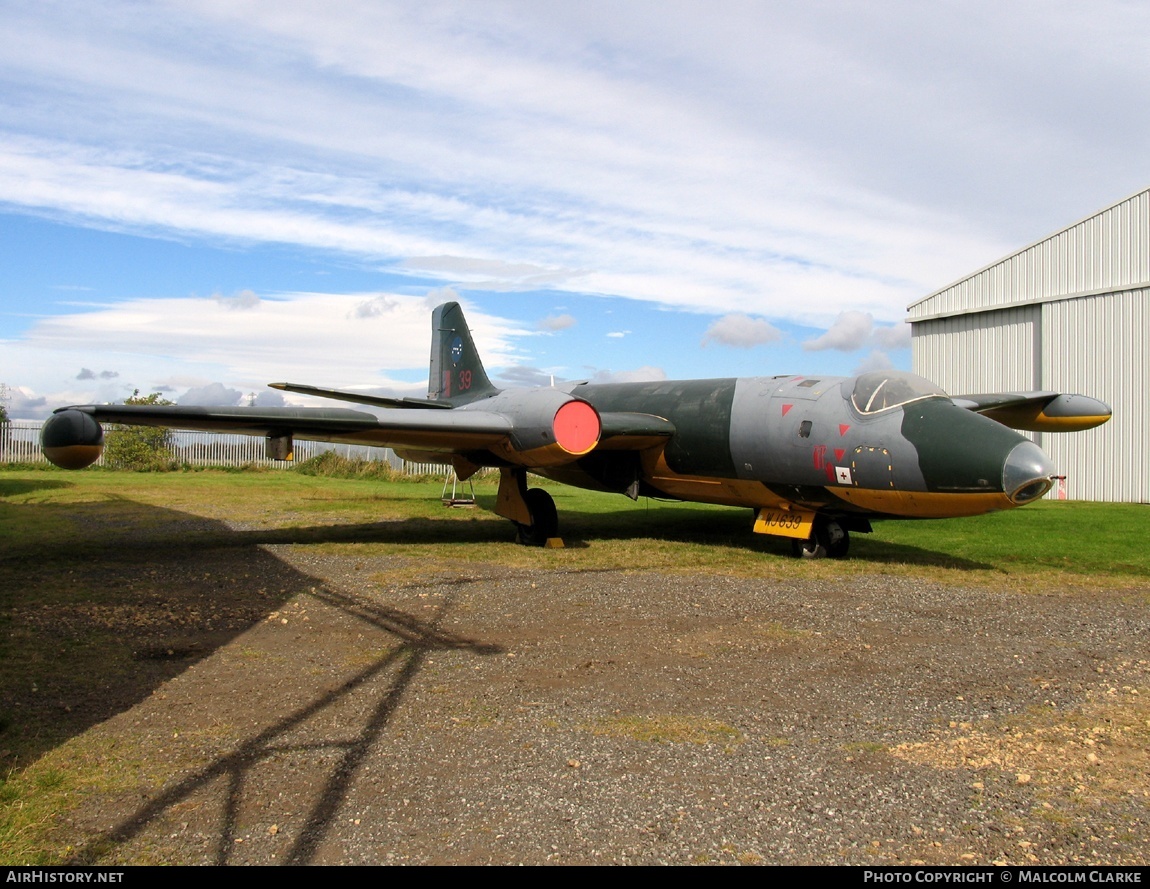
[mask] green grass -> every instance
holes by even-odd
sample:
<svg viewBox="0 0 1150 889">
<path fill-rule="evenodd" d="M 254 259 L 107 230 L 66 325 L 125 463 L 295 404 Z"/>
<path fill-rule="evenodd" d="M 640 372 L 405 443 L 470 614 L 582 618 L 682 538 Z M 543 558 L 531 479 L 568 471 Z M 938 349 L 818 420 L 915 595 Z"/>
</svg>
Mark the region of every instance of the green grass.
<svg viewBox="0 0 1150 889">
<path fill-rule="evenodd" d="M 1147 505 L 1044 501 L 1019 510 L 963 519 L 876 522 L 874 535 L 852 534 L 852 559 L 844 563 L 792 561 L 786 540 L 750 534 L 750 510 L 630 499 L 544 483 L 555 496 L 567 549 L 527 550 L 514 544 L 509 523 L 489 512 L 497 489 L 490 479 L 477 484 L 478 509 L 447 509 L 440 503 L 441 481 L 366 480 L 303 475 L 290 472 L 244 473 L 205 471 L 158 474 L 0 470 L 0 534 L 9 552 L 27 556 L 54 551 L 64 539 L 75 549 L 101 549 L 116 540 L 116 524 L 126 528 L 133 516 L 155 526 L 159 540 L 190 534 L 174 526 L 166 536 L 163 527 L 179 513 L 253 526 L 282 541 L 294 540 L 323 546 L 402 550 L 401 554 L 446 565 L 461 558 L 524 567 L 552 566 L 573 569 L 672 569 L 677 563 L 703 570 L 752 575 L 769 570 L 821 576 L 872 570 L 935 569 L 996 577 L 1039 574 L 1069 574 L 1091 582 L 1119 582 L 1150 577 L 1150 553 L 1140 542 L 1150 522 Z M 191 532 L 192 539 L 225 532 Z M 92 519 L 98 512 L 100 527 L 94 529 Z"/>
<path fill-rule="evenodd" d="M 1010 574 L 1026 571 L 1051 571 L 1111 579 L 1146 578 L 1150 569 L 1150 555 L 1140 543 L 1150 527 L 1150 506 L 1143 504 L 1119 504 L 1043 501 L 1021 509 L 963 519 L 876 523 L 876 532 L 871 539 L 856 537 L 851 542 L 860 541 L 857 553 L 862 558 L 884 554 L 888 546 L 910 546 L 937 553 L 943 564 L 948 557 L 985 564 L 997 571 Z"/>
</svg>

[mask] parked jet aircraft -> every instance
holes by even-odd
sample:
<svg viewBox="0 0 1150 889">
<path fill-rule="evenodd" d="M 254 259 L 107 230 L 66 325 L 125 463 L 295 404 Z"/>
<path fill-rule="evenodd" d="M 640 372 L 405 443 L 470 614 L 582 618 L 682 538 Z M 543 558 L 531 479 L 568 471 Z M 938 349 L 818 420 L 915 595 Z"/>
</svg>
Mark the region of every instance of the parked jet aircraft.
<svg viewBox="0 0 1150 889">
<path fill-rule="evenodd" d="M 1010 429 L 1074 432 L 1109 420 L 1110 407 L 1090 397 L 1043 392 L 951 397 L 922 377 L 888 369 L 854 377 L 788 376 L 603 384 L 577 383 L 561 388 L 498 389 L 488 379 L 459 305 L 449 302 L 433 310 L 429 398 L 388 398 L 287 383 L 270 384 L 277 389 L 390 409 L 380 415 L 344 408 L 273 408 L 87 405 L 59 409 L 42 428 L 42 446 L 49 461 L 68 469 L 83 468 L 99 458 L 104 440 L 100 421 L 265 436 L 268 457 L 290 460 L 293 438 L 391 447 L 408 460 L 451 464 L 462 480 L 484 467 L 498 467 L 501 478 L 494 512 L 515 523 L 521 543 L 540 546 L 558 534 L 557 510 L 548 492 L 526 485 L 529 472 L 582 488 L 752 508 L 755 531 L 790 538 L 796 555 L 844 557 L 851 531 L 870 532 L 870 518 L 962 517 L 1015 507 L 1036 500 L 1050 489 L 1054 467 L 1039 446 Z"/>
</svg>

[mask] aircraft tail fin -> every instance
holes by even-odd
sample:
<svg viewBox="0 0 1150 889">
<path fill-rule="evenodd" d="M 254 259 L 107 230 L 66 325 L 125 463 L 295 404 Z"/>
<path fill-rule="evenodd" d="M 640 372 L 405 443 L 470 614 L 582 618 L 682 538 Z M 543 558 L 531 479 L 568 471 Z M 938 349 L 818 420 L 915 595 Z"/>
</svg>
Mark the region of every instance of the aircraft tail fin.
<svg viewBox="0 0 1150 889">
<path fill-rule="evenodd" d="M 462 310 L 458 303 L 448 302 L 435 308 L 432 317 L 432 336 L 428 398 L 437 401 L 446 401 L 454 405 L 463 404 L 494 395 L 501 391 L 491 384 L 474 344 Z"/>
</svg>

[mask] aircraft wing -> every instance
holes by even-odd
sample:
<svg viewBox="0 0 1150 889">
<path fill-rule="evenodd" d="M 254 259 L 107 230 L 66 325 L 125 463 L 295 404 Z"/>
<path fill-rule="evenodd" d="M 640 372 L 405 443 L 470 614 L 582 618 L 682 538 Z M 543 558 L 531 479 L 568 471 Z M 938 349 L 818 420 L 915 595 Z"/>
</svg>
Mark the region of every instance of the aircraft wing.
<svg viewBox="0 0 1150 889">
<path fill-rule="evenodd" d="M 631 413 L 598 413 L 587 403 L 555 390 L 543 389 L 518 394 L 506 393 L 479 402 L 444 410 L 409 409 L 389 410 L 382 416 L 347 408 L 278 408 L 136 405 L 82 405 L 58 410 L 40 433 L 46 456 L 55 464 L 77 469 L 98 459 L 104 436 L 100 423 L 165 427 L 266 437 L 270 441 L 279 439 L 285 457 L 292 438 L 394 448 L 444 456 L 487 452 L 497 457 L 494 465 L 548 466 L 571 462 L 599 447 L 611 450 L 635 450 L 658 445 L 674 432 L 673 424 L 656 416 Z"/>
<path fill-rule="evenodd" d="M 1050 432 L 1068 432 L 1089 429 L 1105 423 L 1111 416 L 1111 408 L 1105 403 L 1083 395 L 1038 391 L 955 396 L 952 400 L 959 406 L 984 415 L 1012 428 L 1029 431 Z"/>
<path fill-rule="evenodd" d="M 478 410 L 462 411 L 393 411 L 384 421 L 369 412 L 340 408 L 265 408 L 137 405 L 84 405 L 67 409 L 85 414 L 102 423 L 170 427 L 186 430 L 207 431 L 261 436 L 290 435 L 309 440 L 332 441 L 383 446 L 432 446 L 442 450 L 448 442 L 459 448 L 483 447 L 507 437 L 512 430 L 512 422 L 503 415 Z"/>
</svg>

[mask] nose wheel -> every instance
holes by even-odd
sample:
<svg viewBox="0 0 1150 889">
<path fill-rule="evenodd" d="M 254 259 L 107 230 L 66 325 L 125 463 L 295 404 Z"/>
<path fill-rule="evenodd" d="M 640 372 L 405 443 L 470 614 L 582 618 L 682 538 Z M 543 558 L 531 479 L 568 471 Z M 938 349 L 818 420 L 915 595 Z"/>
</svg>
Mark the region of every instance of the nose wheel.
<svg viewBox="0 0 1150 889">
<path fill-rule="evenodd" d="M 837 520 L 821 516 L 816 516 L 811 535 L 807 540 L 792 539 L 792 552 L 796 557 L 813 559 L 820 558 L 842 559 L 847 557 L 849 546 L 849 533 Z"/>
<path fill-rule="evenodd" d="M 528 546 L 544 546 L 547 540 L 558 536 L 558 520 L 556 507 L 553 499 L 547 491 L 539 488 L 528 489 L 523 498 L 532 520 L 530 525 L 515 523 L 519 543 Z"/>
</svg>

